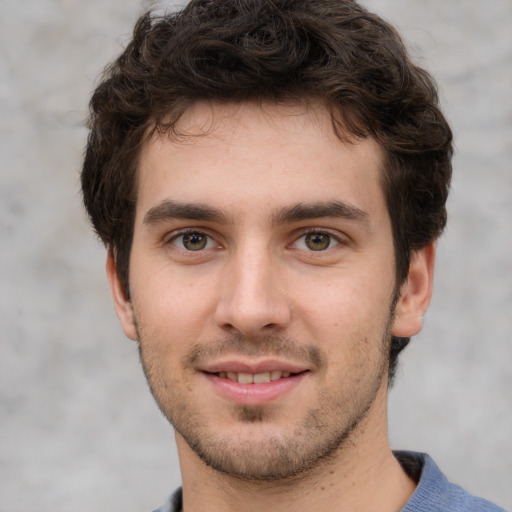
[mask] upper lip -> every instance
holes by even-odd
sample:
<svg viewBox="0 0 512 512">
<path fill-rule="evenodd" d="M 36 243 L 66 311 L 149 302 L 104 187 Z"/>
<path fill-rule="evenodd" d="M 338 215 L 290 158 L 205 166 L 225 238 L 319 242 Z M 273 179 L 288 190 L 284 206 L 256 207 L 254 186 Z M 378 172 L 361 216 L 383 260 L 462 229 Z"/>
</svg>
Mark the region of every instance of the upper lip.
<svg viewBox="0 0 512 512">
<path fill-rule="evenodd" d="M 301 373 L 310 369 L 303 364 L 296 363 L 277 359 L 267 359 L 256 361 L 248 361 L 240 359 L 226 359 L 200 365 L 197 369 L 201 371 L 208 373 L 231 372 L 236 373 L 242 373 L 257 374 L 275 371 L 294 373 Z"/>
</svg>

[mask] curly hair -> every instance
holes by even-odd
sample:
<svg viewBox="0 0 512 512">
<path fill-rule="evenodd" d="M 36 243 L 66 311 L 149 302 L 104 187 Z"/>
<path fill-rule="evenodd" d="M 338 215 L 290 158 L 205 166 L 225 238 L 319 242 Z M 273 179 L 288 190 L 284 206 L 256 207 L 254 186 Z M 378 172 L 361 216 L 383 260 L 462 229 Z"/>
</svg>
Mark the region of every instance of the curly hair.
<svg viewBox="0 0 512 512">
<path fill-rule="evenodd" d="M 98 235 L 115 257 L 116 266 L 125 294 L 129 298 L 129 263 L 134 224 L 137 164 L 141 148 L 149 135 L 156 130 L 176 135 L 178 121 L 191 104 L 199 100 L 226 102 L 260 101 L 293 102 L 311 98 L 320 101 L 330 112 L 333 129 L 340 139 L 345 132 L 360 138 L 373 137 L 383 148 L 386 154 L 382 183 L 391 220 L 395 255 L 397 293 L 408 272 L 412 253 L 437 239 L 446 224 L 446 204 L 451 176 L 452 132 L 439 107 L 436 84 L 426 71 L 412 63 L 398 34 L 391 25 L 352 0 L 193 0 L 181 11 L 159 17 L 150 12 L 142 16 L 136 24 L 132 39 L 117 60 L 107 68 L 90 101 L 89 135 L 81 177 L 85 207 Z M 389 374 L 393 380 L 398 355 L 410 339 L 394 337 L 391 342 Z"/>
</svg>

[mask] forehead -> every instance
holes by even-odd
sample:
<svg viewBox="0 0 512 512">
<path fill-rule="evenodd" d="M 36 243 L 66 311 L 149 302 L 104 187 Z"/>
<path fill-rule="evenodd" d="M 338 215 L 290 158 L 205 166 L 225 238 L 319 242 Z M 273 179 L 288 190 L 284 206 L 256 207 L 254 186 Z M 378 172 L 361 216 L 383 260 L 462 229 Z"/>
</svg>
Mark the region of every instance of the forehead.
<svg viewBox="0 0 512 512">
<path fill-rule="evenodd" d="M 329 110 L 318 104 L 220 104 L 201 102 L 189 109 L 179 122 L 176 135 L 155 134 L 144 147 L 140 156 L 138 176 L 137 217 L 161 201 L 175 200 L 206 204 L 238 214 L 252 207 L 266 211 L 293 203 L 343 200 L 365 209 L 380 208 L 384 202 L 380 178 L 384 158 L 382 148 L 371 138 L 358 140 L 349 136 L 341 140 L 335 135 Z"/>
</svg>

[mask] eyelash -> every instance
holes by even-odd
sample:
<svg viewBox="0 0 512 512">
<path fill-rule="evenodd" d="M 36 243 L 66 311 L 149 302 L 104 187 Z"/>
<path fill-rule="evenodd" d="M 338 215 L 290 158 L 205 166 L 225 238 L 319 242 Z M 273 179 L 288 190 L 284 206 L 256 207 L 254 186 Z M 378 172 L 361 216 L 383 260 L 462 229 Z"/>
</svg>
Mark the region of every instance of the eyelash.
<svg viewBox="0 0 512 512">
<path fill-rule="evenodd" d="M 301 239 L 305 239 L 309 236 L 322 235 L 329 237 L 329 241 L 328 246 L 324 249 L 316 250 L 309 248 L 309 250 L 305 249 L 298 249 L 301 250 L 305 250 L 311 253 L 324 253 L 330 249 L 332 249 L 344 243 L 340 237 L 327 230 L 318 228 L 314 228 L 303 232 L 294 240 L 292 246 L 296 246 Z M 333 241 L 335 243 L 333 246 Z"/>
<path fill-rule="evenodd" d="M 198 235 L 203 236 L 207 238 L 206 244 L 213 242 L 218 248 L 220 244 L 216 244 L 215 239 L 203 230 L 199 229 L 185 229 L 173 234 L 165 243 L 165 245 L 169 244 L 173 245 L 183 252 L 192 253 L 197 252 L 199 253 L 204 251 L 206 249 L 201 249 L 197 251 L 189 250 L 183 247 L 177 246 L 175 242 L 181 238 L 183 242 L 184 237 L 188 235 Z"/>
<path fill-rule="evenodd" d="M 346 245 L 346 241 L 339 236 L 334 234 L 327 229 L 313 228 L 307 230 L 301 231 L 299 235 L 295 237 L 293 242 L 288 247 L 294 250 L 299 250 L 314 254 L 321 254 L 340 245 Z M 164 245 L 171 244 L 178 250 L 190 256 L 197 252 L 197 256 L 209 249 L 212 249 L 211 244 L 216 244 L 217 248 L 222 248 L 220 244 L 216 243 L 213 237 L 203 230 L 190 228 L 191 229 L 185 229 L 173 234 L 165 243 Z M 309 236 L 314 236 L 317 235 L 324 235 L 330 238 L 327 248 L 318 250 L 298 248 L 296 247 L 299 241 Z M 183 237 L 188 235 L 197 235 L 206 237 L 206 245 L 211 245 L 208 247 L 200 248 L 196 251 L 179 246 L 175 242 L 181 238 L 183 243 Z"/>
</svg>

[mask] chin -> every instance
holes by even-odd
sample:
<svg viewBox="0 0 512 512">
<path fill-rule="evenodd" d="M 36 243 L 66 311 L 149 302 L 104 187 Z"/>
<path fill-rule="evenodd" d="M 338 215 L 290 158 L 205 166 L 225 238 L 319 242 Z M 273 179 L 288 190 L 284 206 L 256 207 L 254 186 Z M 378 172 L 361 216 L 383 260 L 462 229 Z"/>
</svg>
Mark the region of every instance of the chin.
<svg viewBox="0 0 512 512">
<path fill-rule="evenodd" d="M 309 415 L 298 424 L 292 422 L 294 427 L 279 424 L 270 420 L 272 413 L 264 408 L 243 407 L 238 413 L 238 425 L 219 429 L 215 432 L 203 425 L 202 427 L 190 428 L 190 423 L 185 428 L 175 425 L 177 431 L 192 451 L 209 467 L 223 474 L 239 479 L 257 481 L 271 481 L 291 479 L 305 476 L 311 471 L 322 465 L 327 465 L 333 457 L 341 451 L 364 417 L 364 413 L 341 426 L 332 423 L 320 422 L 316 411 L 310 411 Z"/>
</svg>

